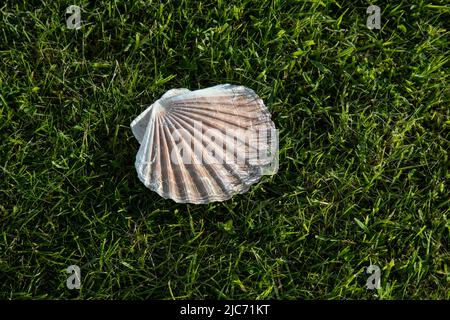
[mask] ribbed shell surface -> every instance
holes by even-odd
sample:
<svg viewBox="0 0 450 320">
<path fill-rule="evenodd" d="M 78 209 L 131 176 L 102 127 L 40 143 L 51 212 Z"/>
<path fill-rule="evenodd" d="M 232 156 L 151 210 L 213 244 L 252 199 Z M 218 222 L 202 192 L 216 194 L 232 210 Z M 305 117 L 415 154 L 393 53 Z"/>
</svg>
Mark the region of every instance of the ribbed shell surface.
<svg viewBox="0 0 450 320">
<path fill-rule="evenodd" d="M 246 192 L 252 184 L 260 179 L 264 169 L 271 165 L 273 159 L 257 156 L 263 153 L 270 153 L 275 137 L 274 133 L 275 127 L 270 118 L 270 114 L 263 102 L 254 91 L 245 87 L 225 84 L 194 91 L 186 89 L 174 89 L 170 90 L 138 116 L 131 124 L 132 132 L 140 144 L 135 163 L 139 179 L 151 190 L 156 192 L 161 196 L 182 203 L 204 203 L 227 200 L 236 194 Z M 260 140 L 255 133 L 267 133 L 268 139 Z M 206 139 L 210 132 L 215 133 L 214 138 Z M 217 157 L 224 161 L 216 161 Z"/>
</svg>

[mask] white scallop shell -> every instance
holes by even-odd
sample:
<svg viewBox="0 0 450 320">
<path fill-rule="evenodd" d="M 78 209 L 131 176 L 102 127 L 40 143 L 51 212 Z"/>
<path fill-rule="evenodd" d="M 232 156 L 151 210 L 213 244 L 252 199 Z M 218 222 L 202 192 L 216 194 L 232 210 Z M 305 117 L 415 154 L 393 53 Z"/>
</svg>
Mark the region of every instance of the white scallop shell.
<svg viewBox="0 0 450 320">
<path fill-rule="evenodd" d="M 135 164 L 139 179 L 150 189 L 165 198 L 169 198 L 180 203 L 205 203 L 227 200 L 236 194 L 246 192 L 252 184 L 258 181 L 263 174 L 274 174 L 278 168 L 277 155 L 278 141 L 275 126 L 265 105 L 253 90 L 240 86 L 225 84 L 194 91 L 186 89 L 174 89 L 170 90 L 138 116 L 131 124 L 132 132 L 140 144 Z"/>
</svg>

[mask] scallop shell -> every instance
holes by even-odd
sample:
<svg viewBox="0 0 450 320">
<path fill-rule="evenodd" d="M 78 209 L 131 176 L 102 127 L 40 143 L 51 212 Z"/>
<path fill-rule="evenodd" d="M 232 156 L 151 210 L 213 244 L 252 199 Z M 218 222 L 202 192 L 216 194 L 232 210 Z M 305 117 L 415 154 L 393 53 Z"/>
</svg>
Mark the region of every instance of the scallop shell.
<svg viewBox="0 0 450 320">
<path fill-rule="evenodd" d="M 186 89 L 174 89 L 170 90 L 138 116 L 131 124 L 132 132 L 140 144 L 135 163 L 139 179 L 150 189 L 165 198 L 169 198 L 179 203 L 205 203 L 227 200 L 236 194 L 245 192 L 265 174 L 275 174 L 278 168 L 277 156 L 278 138 L 274 123 L 270 120 L 270 114 L 263 102 L 254 91 L 245 87 L 226 84 L 194 91 Z"/>
</svg>

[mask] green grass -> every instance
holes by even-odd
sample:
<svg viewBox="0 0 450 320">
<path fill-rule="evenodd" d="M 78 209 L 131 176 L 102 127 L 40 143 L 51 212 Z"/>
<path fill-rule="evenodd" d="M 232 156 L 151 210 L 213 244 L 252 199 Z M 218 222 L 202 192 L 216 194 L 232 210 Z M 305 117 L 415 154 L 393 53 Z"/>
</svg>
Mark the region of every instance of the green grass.
<svg viewBox="0 0 450 320">
<path fill-rule="evenodd" d="M 331 1 L 110 1 L 5 1 L 0 4 L 0 299 L 75 299 L 204 299 L 450 299 L 449 125 L 450 9 L 446 1 Z M 166 200 L 150 191 L 138 180 L 133 161 L 139 146 L 128 125 L 142 110 L 169 89 L 179 87 L 198 89 L 222 83 L 241 84 L 256 90 L 271 111 L 280 135 L 280 167 L 277 175 L 265 177 L 248 192 L 225 202 L 206 205 L 185 205 Z M 80 30 L 67 30 L 65 9 L 71 4 L 81 5 L 83 25 Z M 66 268 L 74 263 L 82 269 L 82 290 L 66 289 Z M 367 291 L 365 268 L 372 264 L 381 266 L 381 290 Z M 368 30 L 366 9 L 371 3 L 381 6 L 381 30 Z"/>
</svg>

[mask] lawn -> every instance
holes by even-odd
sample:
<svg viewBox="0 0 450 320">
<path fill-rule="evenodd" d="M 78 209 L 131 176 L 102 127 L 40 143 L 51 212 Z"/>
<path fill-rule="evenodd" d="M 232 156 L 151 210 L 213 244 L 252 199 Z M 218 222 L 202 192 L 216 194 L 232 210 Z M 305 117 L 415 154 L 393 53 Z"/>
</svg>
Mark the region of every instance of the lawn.
<svg viewBox="0 0 450 320">
<path fill-rule="evenodd" d="M 449 127 L 450 7 L 445 0 L 369 1 L 320 0 L 312 1 L 243 0 L 195 1 L 5 1 L 0 6 L 0 299 L 450 299 Z M 280 135 L 279 173 L 264 177 L 247 192 L 226 201 L 206 205 L 178 204 L 145 188 L 138 178 L 133 164 L 139 145 L 129 128 L 132 120 L 166 91 L 173 88 L 199 89 L 222 83 L 241 84 L 253 89 L 267 104 Z M 81 29 L 68 29 L 66 8 L 72 4 L 81 6 Z M 381 29 L 368 29 L 366 8 L 373 3 L 381 8 Z M 368 290 L 366 267 L 378 265 L 381 273 L 381 289 Z M 66 285 L 69 265 L 78 265 L 81 271 L 81 288 L 70 290 Z"/>
</svg>

